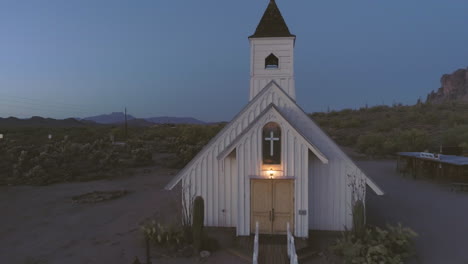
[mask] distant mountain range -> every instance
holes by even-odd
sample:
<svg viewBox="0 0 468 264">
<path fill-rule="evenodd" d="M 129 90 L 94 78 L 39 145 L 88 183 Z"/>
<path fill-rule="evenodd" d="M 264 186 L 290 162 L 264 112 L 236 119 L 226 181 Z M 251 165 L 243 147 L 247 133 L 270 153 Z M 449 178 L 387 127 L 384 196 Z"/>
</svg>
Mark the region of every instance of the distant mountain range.
<svg viewBox="0 0 468 264">
<path fill-rule="evenodd" d="M 162 124 L 166 123 L 175 124 L 206 124 L 206 123 L 197 119 L 190 117 L 171 117 L 165 116 L 163 117 L 157 117 L 145 118 L 146 121 L 157 124 Z"/>
<path fill-rule="evenodd" d="M 123 123 L 125 120 L 125 114 L 122 112 L 114 112 L 110 114 L 105 114 L 94 116 L 84 118 L 81 120 L 85 120 L 92 121 L 99 124 L 110 124 Z M 132 120 L 136 118 L 131 115 L 127 115 L 127 120 Z"/>
<path fill-rule="evenodd" d="M 64 119 L 62 120 L 49 118 L 45 118 L 37 116 L 34 116 L 28 119 L 20 119 L 15 117 L 1 118 L 0 116 L 0 127 L 77 127 L 86 126 L 88 122 L 79 121 L 73 118 Z"/>
<path fill-rule="evenodd" d="M 59 119 L 45 118 L 37 116 L 34 116 L 28 119 L 22 119 L 14 117 L 2 118 L 0 116 L 0 127 L 77 127 L 89 125 L 102 125 L 123 124 L 125 121 L 125 114 L 121 112 L 112 112 L 114 113 L 82 118 L 75 118 Z M 145 127 L 157 124 L 208 124 L 204 122 L 191 117 L 166 117 L 168 116 L 161 117 L 137 118 L 131 115 L 127 115 L 127 122 L 129 126 L 141 126 Z"/>
</svg>

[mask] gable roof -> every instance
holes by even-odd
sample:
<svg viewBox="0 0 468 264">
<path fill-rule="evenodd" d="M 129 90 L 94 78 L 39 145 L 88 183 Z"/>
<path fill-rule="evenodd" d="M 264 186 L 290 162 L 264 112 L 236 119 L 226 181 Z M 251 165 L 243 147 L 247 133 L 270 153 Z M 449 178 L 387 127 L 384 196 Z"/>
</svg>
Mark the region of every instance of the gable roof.
<svg viewBox="0 0 468 264">
<path fill-rule="evenodd" d="M 284 111 L 276 107 L 275 106 L 276 111 L 280 113 L 284 119 L 288 121 L 291 125 L 300 135 L 308 141 L 316 144 L 311 144 L 318 150 L 320 149 L 323 156 L 328 160 L 336 156 L 352 165 L 364 175 L 366 176 L 366 184 L 378 195 L 383 195 L 384 193 L 376 183 L 363 172 L 336 144 L 309 116 L 275 81 L 270 81 L 221 131 L 188 163 L 165 187 L 166 190 L 170 190 L 181 180 L 183 176 L 199 158 L 207 152 L 215 142 L 229 130 L 237 120 L 255 104 L 264 97 L 267 93 L 273 89 L 275 89 L 290 101 L 292 107 L 296 107 L 299 111 Z"/>
<path fill-rule="evenodd" d="M 293 125 L 289 121 L 272 102 L 258 117 L 251 122 L 249 126 L 245 128 L 243 132 L 241 133 L 217 156 L 218 160 L 224 159 L 239 143 L 242 139 L 257 123 L 257 121 L 264 117 L 267 113 L 274 112 L 280 117 L 292 128 L 297 131 L 302 138 L 305 142 L 308 147 L 323 163 L 328 164 L 328 158 L 307 138 Z"/>
<path fill-rule="evenodd" d="M 276 4 L 275 0 L 270 0 L 267 8 L 256 29 L 255 33 L 248 38 L 274 37 L 295 37 L 295 35 L 291 34 L 285 21 L 277 5 Z"/>
<path fill-rule="evenodd" d="M 192 165 L 196 162 L 197 158 L 203 155 L 223 134 L 225 134 L 238 118 L 241 116 L 265 94 L 266 94 L 270 87 L 279 86 L 275 81 L 271 81 L 251 100 L 249 102 L 220 132 L 208 142 L 182 170 L 178 172 L 174 178 L 165 186 L 165 189 L 168 190 L 172 189 L 181 179 L 185 172 L 187 172 Z M 292 101 L 293 99 L 286 94 Z"/>
<path fill-rule="evenodd" d="M 313 120 L 280 86 L 277 86 L 281 92 L 291 99 L 295 107 L 297 107 L 299 111 L 290 111 L 284 112 L 284 116 L 294 124 L 295 124 L 296 129 L 304 134 L 304 136 L 312 140 L 320 149 L 324 151 L 326 156 L 327 154 L 330 159 L 333 155 L 331 153 L 337 154 L 340 158 L 346 161 L 351 164 L 363 174 L 366 178 L 366 184 L 378 195 L 384 195 L 383 190 L 368 176 L 356 165 L 354 161 L 350 159 L 336 143 L 332 140 L 330 136 L 325 133 Z"/>
</svg>

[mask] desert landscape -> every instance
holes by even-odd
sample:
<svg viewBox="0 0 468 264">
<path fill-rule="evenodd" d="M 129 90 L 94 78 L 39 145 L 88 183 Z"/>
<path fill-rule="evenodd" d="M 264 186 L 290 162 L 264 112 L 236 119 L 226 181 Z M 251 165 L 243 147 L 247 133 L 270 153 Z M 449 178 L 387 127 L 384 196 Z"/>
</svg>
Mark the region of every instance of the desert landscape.
<svg viewBox="0 0 468 264">
<path fill-rule="evenodd" d="M 143 260 L 145 256 L 144 240 L 139 226 L 148 218 L 158 219 L 163 222 L 177 221 L 180 196 L 179 191 L 167 191 L 163 188 L 177 170 L 156 166 L 140 169 L 132 176 L 111 180 L 101 180 L 82 183 L 66 183 L 40 187 L 30 186 L 4 186 L 0 188 L 0 204 L 3 214 L 0 227 L 0 256 L 3 261 L 14 264 L 97 263 L 131 263 L 136 256 Z M 359 166 L 386 190 L 386 194 L 383 198 L 371 194 L 367 198 L 368 223 L 381 226 L 400 223 L 413 229 L 419 234 L 415 240 L 416 256 L 410 263 L 463 263 L 467 261 L 464 245 L 468 244 L 468 238 L 464 235 L 466 210 L 459 210 L 468 204 L 468 194 L 453 192 L 446 186 L 423 180 L 404 178 L 395 172 L 395 160 L 358 161 Z M 116 199 L 90 203 L 81 203 L 74 201 L 72 197 L 95 191 L 114 191 L 127 190 L 127 194 Z M 249 263 L 240 258 L 222 249 L 213 253 L 204 263 Z M 154 256 L 156 263 L 195 263 L 199 261 L 195 258 L 178 258 Z"/>
<path fill-rule="evenodd" d="M 468 2 L 428 1 L 423 4 L 410 1 L 286 1 L 282 0 L 194 1 L 5 1 L 0 9 L 0 83 L 0 264 L 86 264 L 109 263 L 136 264 L 242 263 L 261 264 L 468 264 L 468 75 L 468 34 L 461 33 L 468 22 Z"/>
</svg>

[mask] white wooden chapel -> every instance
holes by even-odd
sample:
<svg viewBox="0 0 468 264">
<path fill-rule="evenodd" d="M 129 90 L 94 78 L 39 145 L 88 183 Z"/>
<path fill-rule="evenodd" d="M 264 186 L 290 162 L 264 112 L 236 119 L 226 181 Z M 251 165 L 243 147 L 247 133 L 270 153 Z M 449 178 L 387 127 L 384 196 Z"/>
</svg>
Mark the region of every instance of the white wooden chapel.
<svg viewBox="0 0 468 264">
<path fill-rule="evenodd" d="M 233 119 L 230 123 L 199 152 L 194 159 L 169 182 L 165 189 L 171 190 L 181 181 L 184 199 L 190 199 L 198 195 L 203 197 L 205 202 L 205 226 L 235 227 L 239 236 L 251 235 L 257 220 L 261 233 L 282 234 L 286 233 L 286 222 L 290 223 L 296 237 L 308 237 L 309 230 L 341 230 L 352 227 L 352 181 L 364 182 L 360 190 L 365 196 L 366 184 L 378 195 L 383 195 L 382 190 L 368 178 L 336 144 L 330 137 L 326 135 L 296 103 L 294 76 L 294 48 L 296 36 L 291 34 L 274 0 L 270 0 L 267 8 L 254 34 L 250 36 L 251 60 L 250 101 Z"/>
</svg>

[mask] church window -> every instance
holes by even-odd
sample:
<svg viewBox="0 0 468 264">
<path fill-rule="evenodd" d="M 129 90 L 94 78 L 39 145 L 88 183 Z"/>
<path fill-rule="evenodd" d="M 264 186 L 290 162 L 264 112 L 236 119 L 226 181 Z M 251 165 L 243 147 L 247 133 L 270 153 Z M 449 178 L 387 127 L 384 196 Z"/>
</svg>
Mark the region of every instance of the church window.
<svg viewBox="0 0 468 264">
<path fill-rule="evenodd" d="M 278 69 L 279 67 L 279 59 L 275 55 L 271 53 L 270 55 L 266 57 L 265 62 L 265 69 Z"/>
<path fill-rule="evenodd" d="M 266 124 L 263 128 L 262 138 L 263 144 L 262 148 L 263 150 L 263 164 L 281 164 L 281 128 L 277 123 L 271 122 Z"/>
</svg>

